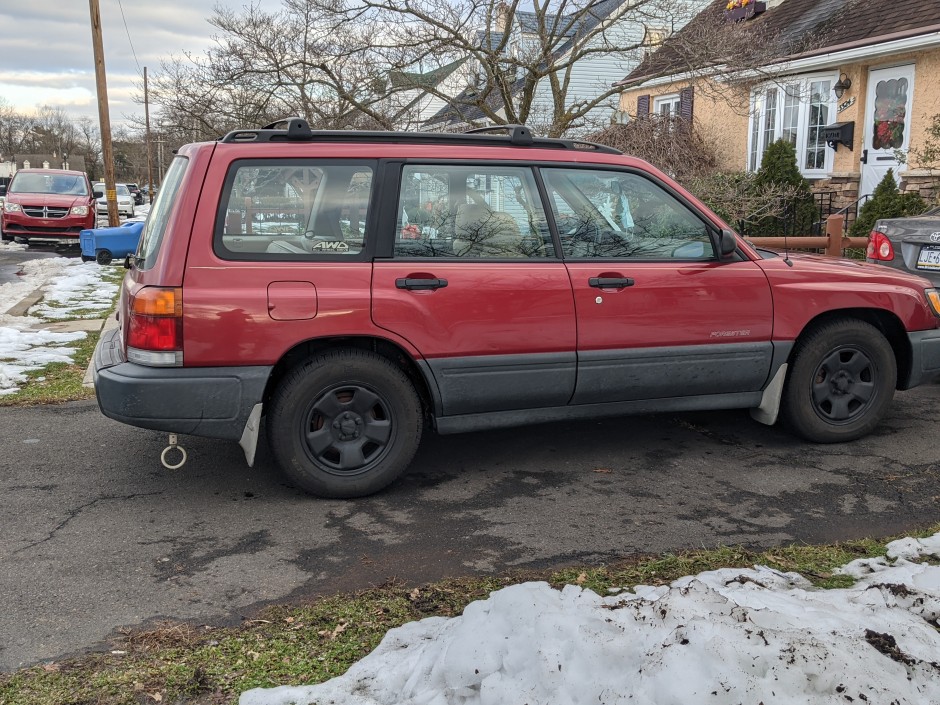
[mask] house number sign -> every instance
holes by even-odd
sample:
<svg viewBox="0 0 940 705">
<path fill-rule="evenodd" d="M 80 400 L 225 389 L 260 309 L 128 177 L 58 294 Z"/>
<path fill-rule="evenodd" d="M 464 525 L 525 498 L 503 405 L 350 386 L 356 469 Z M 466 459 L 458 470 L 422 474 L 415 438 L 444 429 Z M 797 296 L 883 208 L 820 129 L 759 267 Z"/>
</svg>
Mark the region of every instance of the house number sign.
<svg viewBox="0 0 940 705">
<path fill-rule="evenodd" d="M 856 103 L 856 97 L 853 97 L 838 105 L 837 111 L 839 114 Z"/>
</svg>

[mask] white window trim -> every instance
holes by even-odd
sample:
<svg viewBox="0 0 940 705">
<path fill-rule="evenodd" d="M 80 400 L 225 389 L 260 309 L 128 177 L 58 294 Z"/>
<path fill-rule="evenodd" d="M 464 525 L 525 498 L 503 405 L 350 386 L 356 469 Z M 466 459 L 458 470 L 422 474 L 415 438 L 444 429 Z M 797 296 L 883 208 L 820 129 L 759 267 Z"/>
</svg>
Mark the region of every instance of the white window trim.
<svg viewBox="0 0 940 705">
<path fill-rule="evenodd" d="M 667 104 L 671 105 L 670 116 L 673 117 L 678 117 L 679 113 L 680 95 L 679 93 L 657 96 L 653 99 L 652 114 L 658 116 L 660 115 L 660 109 L 662 105 Z"/>
<path fill-rule="evenodd" d="M 758 162 L 754 170 L 759 168 L 766 145 L 762 145 L 764 129 L 763 124 L 762 102 L 768 88 L 777 88 L 778 92 L 774 131 L 775 139 L 779 139 L 783 131 L 784 104 L 786 87 L 798 82 L 801 97 L 808 96 L 810 83 L 827 79 L 831 83 L 828 95 L 829 125 L 836 120 L 837 101 L 830 88 L 838 81 L 837 73 L 825 72 L 787 77 L 759 86 L 751 92 L 747 133 L 747 148 L 745 156 L 745 170 L 751 171 L 750 157 L 753 147 L 755 118 L 760 120 L 758 134 L 759 145 Z M 820 169 L 808 169 L 804 168 L 808 134 L 809 100 L 800 98 L 796 149 L 798 166 L 802 175 L 809 179 L 825 178 L 833 171 L 834 150 L 826 146 L 824 167 Z"/>
</svg>

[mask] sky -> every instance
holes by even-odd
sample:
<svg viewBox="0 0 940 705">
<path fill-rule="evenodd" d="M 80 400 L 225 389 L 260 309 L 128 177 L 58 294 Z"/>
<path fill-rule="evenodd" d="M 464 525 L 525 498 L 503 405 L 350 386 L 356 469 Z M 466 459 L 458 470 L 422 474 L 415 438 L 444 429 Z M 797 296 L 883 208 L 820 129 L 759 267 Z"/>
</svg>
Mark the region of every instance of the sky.
<svg viewBox="0 0 940 705">
<path fill-rule="evenodd" d="M 74 117 L 89 116 L 97 122 L 98 115 L 89 3 L 85 0 L 0 0 L 0 97 L 23 113 L 34 112 L 39 104 L 60 107 Z M 147 67 L 149 75 L 159 71 L 161 60 L 188 52 L 200 55 L 211 45 L 215 29 L 207 21 L 216 5 L 239 9 L 245 7 L 247 0 L 99 0 L 111 121 L 113 125 L 128 122 L 127 116 L 144 117 L 143 105 L 133 102 L 134 95 L 142 96 L 143 67 Z M 264 9 L 275 10 L 281 7 L 280 0 L 254 0 Z"/>
<path fill-rule="evenodd" d="M 765 568 L 717 570 L 684 577 L 665 587 L 639 586 L 603 596 L 570 584 L 559 591 L 541 582 L 510 586 L 468 606 L 460 617 L 431 617 L 390 630 L 376 649 L 341 676 L 315 686 L 287 686 L 243 692 L 238 705 L 586 705 L 632 703 L 639 705 L 844 704 L 920 705 L 940 702 L 940 633 L 935 625 L 940 612 L 940 566 L 919 561 L 920 557 L 940 558 L 940 533 L 924 540 L 904 539 L 888 544 L 888 558 L 855 560 L 840 570 L 859 579 L 851 589 L 818 590 L 801 576 Z"/>
</svg>

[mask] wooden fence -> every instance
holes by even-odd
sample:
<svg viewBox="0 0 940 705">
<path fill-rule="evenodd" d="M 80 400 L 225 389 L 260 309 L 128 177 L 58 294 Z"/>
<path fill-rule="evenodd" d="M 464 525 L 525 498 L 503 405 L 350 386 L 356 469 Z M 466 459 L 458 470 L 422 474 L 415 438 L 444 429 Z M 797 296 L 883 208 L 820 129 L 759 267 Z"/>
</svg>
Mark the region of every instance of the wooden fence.
<svg viewBox="0 0 940 705">
<path fill-rule="evenodd" d="M 777 249 L 802 250 L 807 249 L 813 250 L 824 249 L 826 255 L 841 256 L 846 248 L 867 248 L 868 237 L 846 237 L 843 233 L 845 215 L 841 214 L 832 214 L 826 219 L 826 236 L 748 237 L 747 241 L 756 246 L 771 247 Z"/>
</svg>

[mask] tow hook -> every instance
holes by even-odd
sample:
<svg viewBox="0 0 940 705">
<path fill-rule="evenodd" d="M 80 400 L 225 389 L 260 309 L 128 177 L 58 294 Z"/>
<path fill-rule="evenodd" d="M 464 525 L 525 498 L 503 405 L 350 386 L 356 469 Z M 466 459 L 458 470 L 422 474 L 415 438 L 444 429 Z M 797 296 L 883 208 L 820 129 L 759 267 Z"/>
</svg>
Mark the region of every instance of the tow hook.
<svg viewBox="0 0 940 705">
<path fill-rule="evenodd" d="M 176 434 L 169 434 L 168 439 L 169 444 L 162 452 L 160 458 L 162 464 L 166 469 L 173 470 L 181 468 L 187 462 L 187 454 L 184 448 L 177 443 L 178 438 Z M 172 451 L 177 451 L 180 455 L 179 461 L 175 464 L 168 462 L 167 457 Z"/>
</svg>

